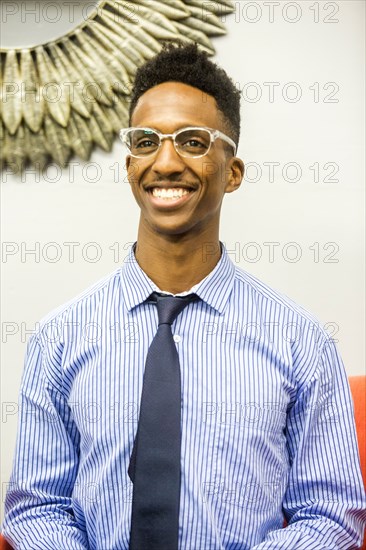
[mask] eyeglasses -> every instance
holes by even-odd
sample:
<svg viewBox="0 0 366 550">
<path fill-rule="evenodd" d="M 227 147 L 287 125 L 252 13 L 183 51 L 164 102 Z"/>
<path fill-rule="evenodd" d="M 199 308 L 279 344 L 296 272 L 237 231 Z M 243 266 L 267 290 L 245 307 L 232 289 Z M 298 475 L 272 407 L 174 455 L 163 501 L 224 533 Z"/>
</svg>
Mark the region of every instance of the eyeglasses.
<svg viewBox="0 0 366 550">
<path fill-rule="evenodd" d="M 132 156 L 139 158 L 146 158 L 156 154 L 160 148 L 164 139 L 172 139 L 177 153 L 183 157 L 192 158 L 200 158 L 207 154 L 210 150 L 212 144 L 216 139 L 220 138 L 231 146 L 236 154 L 236 144 L 232 139 L 218 130 L 201 127 L 189 127 L 183 128 L 171 134 L 164 134 L 154 129 L 148 128 L 132 128 L 121 129 L 120 133 L 120 138 Z"/>
</svg>

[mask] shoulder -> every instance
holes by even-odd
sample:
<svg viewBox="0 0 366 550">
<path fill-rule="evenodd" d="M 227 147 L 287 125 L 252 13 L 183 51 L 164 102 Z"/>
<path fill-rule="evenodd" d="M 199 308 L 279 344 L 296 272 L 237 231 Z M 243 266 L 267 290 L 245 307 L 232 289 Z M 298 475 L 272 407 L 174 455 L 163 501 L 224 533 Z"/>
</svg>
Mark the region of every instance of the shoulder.
<svg viewBox="0 0 366 550">
<path fill-rule="evenodd" d="M 243 269 L 236 267 L 235 282 L 237 289 L 249 303 L 259 312 L 263 319 L 275 319 L 280 323 L 292 323 L 300 327 L 309 329 L 318 333 L 319 340 L 325 340 L 330 337 L 322 327 L 315 315 L 283 293 L 277 290 Z"/>
<path fill-rule="evenodd" d="M 252 299 L 263 304 L 267 304 L 279 310 L 281 309 L 300 317 L 312 323 L 318 323 L 316 317 L 299 304 L 283 293 L 270 286 L 251 274 L 236 266 L 236 283 L 246 289 L 246 293 L 250 295 Z"/>
<path fill-rule="evenodd" d="M 121 278 L 121 266 L 113 272 L 105 276 L 101 279 L 67 302 L 61 305 L 42 318 L 37 325 L 37 334 L 39 338 L 45 331 L 49 331 L 54 326 L 76 316 L 81 319 L 85 317 L 91 318 L 96 311 L 107 301 L 112 302 L 115 296 L 119 296 L 122 283 Z"/>
<path fill-rule="evenodd" d="M 239 268 L 236 268 L 236 285 L 244 308 L 250 310 L 249 318 L 253 320 L 263 330 L 259 332 L 269 337 L 271 351 L 275 348 L 280 357 L 287 357 L 289 362 L 293 367 L 299 385 L 308 384 L 313 380 L 318 378 L 322 372 L 328 371 L 327 376 L 331 379 L 335 368 L 342 369 L 340 356 L 334 342 L 328 333 L 316 317 L 306 309 L 284 294 L 274 289 L 256 277 Z"/>
</svg>

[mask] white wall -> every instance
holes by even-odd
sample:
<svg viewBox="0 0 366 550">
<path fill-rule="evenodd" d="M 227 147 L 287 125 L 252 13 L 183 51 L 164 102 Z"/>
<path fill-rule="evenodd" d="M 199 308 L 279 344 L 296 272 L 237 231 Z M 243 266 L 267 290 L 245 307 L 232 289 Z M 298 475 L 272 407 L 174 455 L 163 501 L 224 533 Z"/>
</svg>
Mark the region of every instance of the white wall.
<svg viewBox="0 0 366 550">
<path fill-rule="evenodd" d="M 236 2 L 236 14 L 227 18 L 228 36 L 214 40 L 218 51 L 216 59 L 242 88 L 242 136 L 239 154 L 248 164 L 247 179 L 239 191 L 226 197 L 223 208 L 221 237 L 229 249 L 235 262 L 312 311 L 337 339 L 349 375 L 364 374 L 364 141 L 364 1 L 347 0 L 335 2 Z M 118 266 L 123 260 L 126 246 L 135 240 L 138 215 L 124 172 L 121 146 L 117 142 L 109 155 L 96 150 L 88 164 L 74 159 L 74 165 L 58 173 L 53 167 L 40 180 L 29 169 L 23 178 L 3 173 L 2 178 L 2 246 L 15 253 L 2 256 L 2 498 L 9 478 L 17 424 L 16 404 L 25 348 L 26 334 L 40 318 Z M 278 163 L 271 181 L 268 163 Z M 302 256 L 297 262 L 291 261 L 296 253 Z M 274 98 L 268 97 L 272 82 Z M 319 182 L 314 180 L 319 165 Z M 275 257 L 269 258 L 272 245 Z M 302 94 L 294 103 L 295 93 Z M 326 23 L 325 18 L 339 21 Z M 74 261 L 71 252 L 72 246 L 74 242 Z M 56 253 L 61 257 L 53 262 Z M 274 10 L 272 23 L 270 9 Z"/>
</svg>

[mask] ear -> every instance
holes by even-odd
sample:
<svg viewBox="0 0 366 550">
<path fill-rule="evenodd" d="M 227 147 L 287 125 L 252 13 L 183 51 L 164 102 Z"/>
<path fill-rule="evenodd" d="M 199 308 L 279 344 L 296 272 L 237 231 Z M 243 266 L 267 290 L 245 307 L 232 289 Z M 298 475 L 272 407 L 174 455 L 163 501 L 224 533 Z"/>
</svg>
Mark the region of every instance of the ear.
<svg viewBox="0 0 366 550">
<path fill-rule="evenodd" d="M 131 155 L 127 155 L 125 161 L 126 159 L 126 163 L 127 179 L 129 184 L 131 185 L 133 176 L 134 175 L 136 171 L 134 168 L 133 162 L 133 158 Z"/>
<path fill-rule="evenodd" d="M 126 158 L 126 168 L 128 172 L 130 166 L 131 160 L 131 155 L 127 155 Z"/>
<path fill-rule="evenodd" d="M 244 163 L 240 158 L 236 157 L 232 157 L 228 159 L 226 168 L 227 180 L 225 190 L 226 193 L 230 193 L 238 189 L 242 182 L 244 175 L 245 168 Z"/>
</svg>

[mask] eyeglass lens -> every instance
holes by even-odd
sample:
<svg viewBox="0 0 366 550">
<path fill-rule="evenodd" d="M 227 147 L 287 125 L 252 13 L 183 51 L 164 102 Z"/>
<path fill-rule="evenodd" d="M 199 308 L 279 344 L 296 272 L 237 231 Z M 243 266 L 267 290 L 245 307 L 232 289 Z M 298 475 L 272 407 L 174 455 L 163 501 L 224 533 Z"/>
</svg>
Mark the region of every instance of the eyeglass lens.
<svg viewBox="0 0 366 550">
<path fill-rule="evenodd" d="M 189 129 L 178 132 L 175 138 L 175 146 L 178 152 L 183 156 L 193 157 L 205 155 L 210 148 L 211 140 L 211 136 L 209 131 L 204 129 Z M 127 144 L 132 154 L 136 156 L 147 156 L 156 152 L 160 145 L 160 136 L 155 131 L 148 129 L 133 129 L 127 134 L 126 139 Z"/>
</svg>

